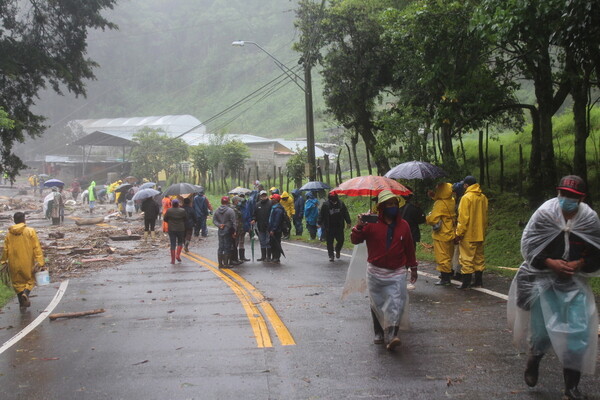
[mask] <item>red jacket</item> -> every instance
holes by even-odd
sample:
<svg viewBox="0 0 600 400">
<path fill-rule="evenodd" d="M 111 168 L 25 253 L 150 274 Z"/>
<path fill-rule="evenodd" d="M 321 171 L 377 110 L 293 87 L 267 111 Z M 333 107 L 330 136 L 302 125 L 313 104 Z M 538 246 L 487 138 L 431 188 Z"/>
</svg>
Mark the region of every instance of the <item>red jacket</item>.
<svg viewBox="0 0 600 400">
<path fill-rule="evenodd" d="M 368 262 L 380 268 L 393 269 L 398 269 L 404 267 L 411 267 L 419 265 L 416 260 L 414 243 L 408 223 L 399 215 L 397 218 L 397 222 L 390 247 L 386 250 L 386 238 L 388 229 L 388 225 L 384 222 L 382 215 L 380 214 L 378 223 L 369 223 L 361 227 L 358 225 L 353 228 L 351 234 L 351 240 L 353 244 L 359 244 L 366 240 L 368 252 Z"/>
</svg>

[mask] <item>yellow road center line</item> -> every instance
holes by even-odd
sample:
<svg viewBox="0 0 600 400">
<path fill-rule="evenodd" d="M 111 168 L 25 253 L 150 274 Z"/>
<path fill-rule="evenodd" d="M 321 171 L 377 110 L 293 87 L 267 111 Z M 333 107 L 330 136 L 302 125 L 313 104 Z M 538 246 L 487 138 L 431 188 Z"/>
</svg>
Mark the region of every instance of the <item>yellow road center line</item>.
<svg viewBox="0 0 600 400">
<path fill-rule="evenodd" d="M 265 298 L 260 291 L 249 282 L 238 274 L 230 269 L 227 269 L 223 271 L 233 278 L 247 290 L 256 300 L 264 312 L 279 340 L 281 344 L 285 346 L 290 345 L 295 345 L 296 343 L 291 334 L 273 307 Z M 216 267 L 218 264 L 195 253 L 191 253 L 195 258 L 203 260 L 203 261 Z"/>
<path fill-rule="evenodd" d="M 265 298 L 262 293 L 245 279 L 235 272 L 231 270 L 226 270 L 225 272 L 240 283 L 259 303 L 266 315 L 282 345 L 286 346 L 296 344 L 291 334 L 273 307 Z"/>
<path fill-rule="evenodd" d="M 197 258 L 193 255 L 189 254 L 182 254 L 187 258 L 199 264 L 204 266 L 210 270 L 228 285 L 236 295 L 240 301 L 247 315 L 259 348 L 272 347 L 272 343 L 265 320 L 256 306 L 250 299 L 247 294 L 240 285 L 229 277 L 202 260 Z"/>
</svg>

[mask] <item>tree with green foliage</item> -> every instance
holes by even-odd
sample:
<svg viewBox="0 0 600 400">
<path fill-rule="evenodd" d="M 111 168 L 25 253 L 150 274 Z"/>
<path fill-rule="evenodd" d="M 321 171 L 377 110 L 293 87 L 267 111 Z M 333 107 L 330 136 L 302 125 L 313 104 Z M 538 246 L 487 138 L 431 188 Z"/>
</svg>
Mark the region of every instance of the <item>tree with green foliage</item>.
<svg viewBox="0 0 600 400">
<path fill-rule="evenodd" d="M 0 2 L 0 46 L 2 53 L 0 60 L 0 106 L 15 124 L 0 127 L 0 135 L 2 139 L 2 149 L 0 155 L 0 173 L 7 173 L 13 180 L 18 171 L 26 167 L 21 159 L 12 153 L 14 142 L 24 143 L 26 133 L 32 137 L 40 136 L 45 129 L 43 125 L 44 117 L 37 115 L 31 110 L 40 91 L 49 86 L 57 93 L 61 94 L 65 89 L 77 96 L 86 94 L 84 81 L 94 78 L 93 70 L 98 64 L 86 57 L 88 30 L 93 29 L 112 29 L 117 27 L 101 16 L 102 11 L 113 8 L 117 0 L 90 0 L 75 2 L 71 0 L 37 1 L 33 0 L 10 0 Z"/>
<path fill-rule="evenodd" d="M 532 114 L 533 124 L 531 142 L 531 151 L 529 167 L 530 183 L 529 192 L 531 197 L 540 202 L 557 181 L 557 171 L 553 144 L 552 117 L 560 108 L 569 92 L 570 81 L 565 71 L 564 49 L 558 45 L 556 32 L 561 28 L 561 21 L 564 15 L 564 0 L 481 0 L 473 15 L 471 26 L 489 42 L 495 44 L 499 62 L 505 63 L 522 78 L 533 81 L 535 96 L 537 103 L 536 112 Z"/>
<path fill-rule="evenodd" d="M 147 178 L 156 182 L 160 171 L 165 171 L 167 178 L 178 171 L 180 163 L 187 160 L 189 156 L 188 145 L 179 138 L 171 138 L 167 136 L 159 130 L 154 129 L 144 128 L 134 135 L 134 140 L 137 144 L 132 151 L 132 156 L 133 164 L 132 173 L 137 176 Z"/>
<path fill-rule="evenodd" d="M 307 152 L 306 147 L 302 149 L 296 149 L 296 153 L 290 157 L 286 163 L 286 173 L 289 180 L 293 180 L 296 188 L 300 188 L 302 185 L 302 183 L 306 176 L 305 174 L 306 166 L 308 162 Z"/>
<path fill-rule="evenodd" d="M 222 156 L 221 160 L 223 168 L 228 171 L 230 171 L 232 177 L 239 175 L 240 171 L 243 171 L 245 162 L 250 156 L 248 148 L 245 144 L 237 140 L 231 140 L 222 145 L 222 149 L 221 152 Z"/>
<path fill-rule="evenodd" d="M 472 2 L 453 1 L 421 0 L 413 2 L 403 10 L 389 9 L 382 14 L 382 22 L 384 29 L 383 38 L 388 53 L 393 55 L 391 89 L 398 99 L 396 104 L 389 112 L 399 112 L 402 121 L 410 118 L 406 111 L 419 110 L 413 118 L 422 118 L 420 128 L 412 129 L 412 137 L 421 129 L 428 136 L 431 130 L 440 130 L 441 153 L 443 164 L 450 170 L 456 170 L 458 166 L 453 148 L 453 138 L 461 139 L 462 133 L 481 128 L 489 123 L 519 128 L 523 122 L 520 113 L 510 106 L 516 103 L 514 93 L 516 86 L 509 71 L 502 65 L 489 60 L 490 46 L 469 28 L 469 22 L 474 10 Z M 423 145 L 422 139 L 415 139 L 413 143 Z M 400 133 L 386 132 L 395 136 Z"/>
<path fill-rule="evenodd" d="M 200 176 L 200 184 L 206 186 L 206 179 L 207 173 L 210 169 L 210 162 L 209 149 L 210 151 L 209 145 L 205 144 L 200 144 L 193 147 L 191 152 L 191 156 L 193 161 L 193 165 L 198 172 Z"/>
</svg>

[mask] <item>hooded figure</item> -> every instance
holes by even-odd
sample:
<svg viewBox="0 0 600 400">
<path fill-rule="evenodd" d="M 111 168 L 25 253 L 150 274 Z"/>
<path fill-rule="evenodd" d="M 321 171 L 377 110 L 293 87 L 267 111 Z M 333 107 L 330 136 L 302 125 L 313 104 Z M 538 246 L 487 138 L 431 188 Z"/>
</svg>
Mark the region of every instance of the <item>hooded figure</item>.
<svg viewBox="0 0 600 400">
<path fill-rule="evenodd" d="M 484 263 L 484 243 L 486 231 L 488 223 L 488 200 L 473 176 L 468 176 L 463 180 L 466 191 L 460 202 L 458 210 L 458 221 L 456 231 L 456 240 L 459 244 L 459 261 L 461 266 L 462 280 L 461 290 L 471 287 L 472 275 L 475 274 L 475 280 L 472 286 L 477 287 L 482 287 L 482 275 L 485 268 Z"/>
<path fill-rule="evenodd" d="M 230 206 L 230 200 L 228 196 L 223 196 L 221 199 L 221 206 L 214 212 L 213 219 L 213 223 L 218 229 L 218 260 L 219 268 L 228 268 L 230 265 L 230 257 L 233 241 L 237 236 L 236 233 L 237 228 L 235 211 Z"/>
<path fill-rule="evenodd" d="M 304 207 L 304 214 L 306 221 L 306 226 L 312 240 L 316 240 L 318 218 L 319 214 L 319 202 L 316 198 L 313 192 L 308 192 L 306 196 L 306 201 Z"/>
<path fill-rule="evenodd" d="M 436 269 L 441 272 L 441 280 L 435 284 L 449 286 L 452 275 L 452 259 L 454 251 L 455 225 L 456 214 L 455 211 L 455 201 L 452 195 L 452 185 L 449 183 L 439 183 L 433 196 L 434 202 L 433 209 L 426 218 L 426 223 L 432 226 L 433 231 L 432 236 L 433 241 L 435 258 L 437 265 Z"/>
<path fill-rule="evenodd" d="M 89 204 L 90 214 L 92 214 L 95 207 L 96 197 L 96 190 L 95 192 L 96 182 L 92 181 L 89 186 L 87 190 L 88 192 L 88 198 Z"/>
<path fill-rule="evenodd" d="M 524 230 L 521 242 L 521 250 L 524 260 L 512 282 L 507 307 L 508 322 L 513 332 L 513 341 L 519 348 L 530 351 L 523 378 L 529 387 L 537 385 L 540 361 L 551 347 L 562 365 L 565 388 L 565 399 L 582 399 L 587 398 L 579 392 L 578 385 L 582 373 L 594 375 L 597 358 L 597 339 L 598 316 L 595 298 L 587 279 L 600 276 L 600 221 L 596 212 L 582 201 L 586 191 L 585 184 L 579 176 L 566 176 L 561 179 L 558 196 L 546 202 L 535 211 Z"/>
<path fill-rule="evenodd" d="M 284 191 L 280 198 L 280 203 L 282 207 L 283 207 L 289 219 L 289 221 L 293 221 L 293 220 L 295 213 L 294 198 L 286 191 Z M 284 232 L 284 239 L 289 239 L 290 232 Z"/>
<path fill-rule="evenodd" d="M 257 230 L 261 248 L 261 257 L 256 260 L 259 261 L 270 261 L 272 256 L 271 251 L 270 237 L 268 229 L 272 203 L 271 203 L 265 190 L 261 190 L 253 211 L 252 224 Z"/>
<path fill-rule="evenodd" d="M 318 224 L 323 229 L 323 233 L 326 239 L 328 252 L 330 261 L 334 262 L 334 240 L 337 242 L 335 246 L 335 257 L 339 259 L 341 250 L 344 242 L 344 227 L 345 223 L 350 226 L 351 220 L 346 206 L 339 198 L 336 194 L 330 193 L 328 197 L 328 201 L 323 204 L 319 213 Z"/>
<path fill-rule="evenodd" d="M 3 251 L 0 261 L 3 265 L 8 262 L 8 269 L 13 288 L 18 296 L 20 307 L 30 307 L 29 294 L 35 285 L 34 274 L 34 268 L 36 264 L 43 269 L 45 262 L 41 246 L 36 233 L 34 229 L 26 226 L 24 213 L 18 211 L 14 216 L 15 225 L 11 226 L 5 239 Z"/>
<path fill-rule="evenodd" d="M 296 235 L 301 236 L 303 232 L 303 227 L 302 223 L 304 212 L 305 200 L 301 193 L 297 188 L 292 193 L 294 200 L 294 205 L 295 213 L 292 218 L 295 229 Z"/>
</svg>

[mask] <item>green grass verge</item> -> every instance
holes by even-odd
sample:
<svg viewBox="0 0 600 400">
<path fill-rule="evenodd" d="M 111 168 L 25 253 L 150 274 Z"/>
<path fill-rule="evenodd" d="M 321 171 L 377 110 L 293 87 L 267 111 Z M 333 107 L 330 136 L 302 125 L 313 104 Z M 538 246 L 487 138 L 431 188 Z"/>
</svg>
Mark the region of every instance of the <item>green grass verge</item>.
<svg viewBox="0 0 600 400">
<path fill-rule="evenodd" d="M 0 307 L 4 307 L 15 295 L 13 289 L 2 284 L 0 284 Z"/>
</svg>

